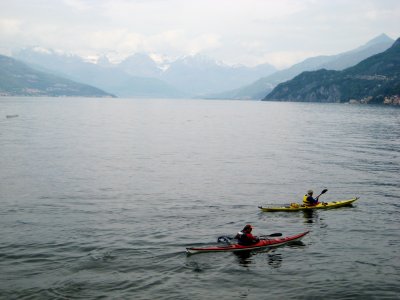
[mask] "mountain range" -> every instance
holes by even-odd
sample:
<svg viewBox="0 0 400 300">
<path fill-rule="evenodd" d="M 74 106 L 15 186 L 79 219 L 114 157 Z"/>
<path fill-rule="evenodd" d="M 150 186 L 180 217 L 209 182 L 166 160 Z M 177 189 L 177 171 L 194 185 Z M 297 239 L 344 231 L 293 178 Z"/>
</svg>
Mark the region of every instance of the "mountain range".
<svg viewBox="0 0 400 300">
<path fill-rule="evenodd" d="M 263 100 L 293 101 L 310 102 L 352 102 L 372 103 L 379 104 L 384 103 L 385 99 L 397 98 L 400 94 L 400 37 L 390 48 L 383 52 L 372 56 L 360 62 L 354 66 L 345 69 L 341 71 L 322 69 L 315 71 L 304 72 L 289 81 L 280 84 L 270 93 Z"/>
<path fill-rule="evenodd" d="M 0 96 L 75 96 L 98 97 L 113 97 L 115 96 L 92 86 L 79 83 L 48 73 L 40 71 L 30 67 L 27 65 L 10 57 L 0 55 Z"/>
<path fill-rule="evenodd" d="M 80 57 L 75 55 L 65 55 L 53 50 L 36 47 L 22 49 L 12 56 L 44 71 L 51 72 L 70 79 L 95 86 L 121 97 L 157 97 L 168 98 L 201 97 L 206 94 L 236 87 L 244 83 L 249 83 L 265 75 L 277 71 L 273 66 L 265 64 L 254 67 L 240 66 L 231 66 L 200 55 L 183 57 L 171 62 L 166 66 L 160 66 L 146 54 L 135 54 L 128 57 L 119 63 L 113 64 L 104 56 L 95 64 L 84 60 Z"/>
<path fill-rule="evenodd" d="M 161 64 L 149 55 L 141 53 L 134 54 L 117 63 L 113 63 L 105 56 L 100 56 L 95 62 L 86 60 L 81 57 L 39 47 L 34 47 L 22 49 L 14 53 L 12 57 L 29 68 L 28 73 L 39 72 L 42 76 L 46 75 L 48 80 L 52 76 L 58 80 L 67 80 L 70 84 L 79 82 L 84 86 L 96 87 L 100 91 L 108 95 L 115 95 L 119 97 L 186 98 L 249 99 L 260 100 L 279 84 L 291 79 L 305 71 L 311 71 L 320 69 L 335 70 L 342 70 L 355 65 L 364 59 L 373 55 L 384 51 L 392 45 L 394 40 L 383 34 L 360 47 L 350 51 L 335 55 L 312 57 L 287 69 L 278 71 L 272 65 L 264 64 L 253 67 L 237 65 L 232 66 L 201 55 L 182 57 L 172 61 L 165 61 Z M 20 86 L 24 85 L 33 94 L 32 88 L 24 78 L 20 67 L 15 65 L 16 74 L 9 73 L 8 77 L 15 80 L 11 82 L 4 75 L 2 80 L 3 90 L 7 84 L 17 85 L 16 77 L 21 79 Z M 54 95 L 52 88 L 48 88 L 36 93 Z M 18 93 L 27 93 L 21 88 Z"/>
<path fill-rule="evenodd" d="M 251 84 L 242 86 L 241 88 L 209 96 L 212 98 L 233 99 L 262 99 L 277 85 L 293 78 L 304 71 L 311 71 L 320 69 L 341 70 L 350 67 L 371 56 L 384 51 L 390 47 L 393 43 L 395 41 L 383 33 L 368 42 L 364 45 L 350 51 L 335 55 L 327 56 L 322 56 L 312 57 L 305 60 L 286 69 L 278 71 L 270 75 L 260 78 Z"/>
</svg>

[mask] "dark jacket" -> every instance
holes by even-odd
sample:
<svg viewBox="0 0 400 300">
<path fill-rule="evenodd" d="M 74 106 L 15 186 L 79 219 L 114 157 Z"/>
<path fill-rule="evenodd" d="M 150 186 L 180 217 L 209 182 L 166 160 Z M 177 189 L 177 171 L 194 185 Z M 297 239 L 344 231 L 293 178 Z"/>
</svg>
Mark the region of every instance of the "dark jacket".
<svg viewBox="0 0 400 300">
<path fill-rule="evenodd" d="M 238 240 L 238 244 L 243 245 L 249 245 L 254 244 L 258 242 L 259 242 L 259 238 L 254 236 L 250 233 L 243 232 L 239 232 L 236 236 L 236 237 Z"/>
</svg>

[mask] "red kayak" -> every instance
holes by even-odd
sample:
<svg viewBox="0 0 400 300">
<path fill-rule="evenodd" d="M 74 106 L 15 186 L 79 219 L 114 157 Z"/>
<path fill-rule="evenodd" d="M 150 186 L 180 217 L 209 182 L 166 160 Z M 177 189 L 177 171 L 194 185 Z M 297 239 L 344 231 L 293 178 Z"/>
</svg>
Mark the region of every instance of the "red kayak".
<svg viewBox="0 0 400 300">
<path fill-rule="evenodd" d="M 201 253 L 206 252 L 232 252 L 243 251 L 256 250 L 271 247 L 276 247 L 291 243 L 297 241 L 301 240 L 305 235 L 309 233 L 309 231 L 307 231 L 296 235 L 285 237 L 266 239 L 261 240 L 257 243 L 250 245 L 243 245 L 237 244 L 218 246 L 201 247 L 199 248 L 194 247 L 190 248 L 186 248 L 186 252 L 189 254 Z"/>
</svg>

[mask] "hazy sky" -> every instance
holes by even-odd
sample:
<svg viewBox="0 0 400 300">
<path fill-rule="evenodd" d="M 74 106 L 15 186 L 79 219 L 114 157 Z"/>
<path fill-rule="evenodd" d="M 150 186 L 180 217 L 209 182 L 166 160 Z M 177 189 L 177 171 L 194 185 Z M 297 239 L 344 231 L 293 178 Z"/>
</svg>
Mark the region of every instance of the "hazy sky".
<svg viewBox="0 0 400 300">
<path fill-rule="evenodd" d="M 230 64 L 240 64 L 253 65 L 268 62 L 280 68 L 289 66 L 308 57 L 326 54 L 335 54 L 353 49 L 365 43 L 383 32 L 395 40 L 400 36 L 400 0 L 200 0 L 0 0 L 0 53 L 9 55 L 12 50 L 28 46 L 37 46 L 59 50 L 84 56 L 93 56 L 99 54 L 106 54 L 115 59 L 121 59 L 136 52 L 151 53 L 156 57 L 165 58 L 173 58 L 183 55 L 200 53 Z"/>
</svg>

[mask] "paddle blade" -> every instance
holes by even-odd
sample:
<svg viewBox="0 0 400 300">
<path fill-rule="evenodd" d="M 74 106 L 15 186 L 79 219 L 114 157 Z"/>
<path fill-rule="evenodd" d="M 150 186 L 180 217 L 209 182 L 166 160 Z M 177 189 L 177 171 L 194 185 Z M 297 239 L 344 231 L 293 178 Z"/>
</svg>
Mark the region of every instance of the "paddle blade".
<svg viewBox="0 0 400 300">
<path fill-rule="evenodd" d="M 218 237 L 217 241 L 220 243 L 230 244 L 230 242 L 231 238 L 227 236 L 222 236 Z"/>
<path fill-rule="evenodd" d="M 262 238 L 275 237 L 282 236 L 282 233 L 272 233 L 274 234 L 266 235 L 261 235 L 258 237 Z"/>
<path fill-rule="evenodd" d="M 329 189 L 324 189 L 321 193 L 321 195 L 327 192 L 328 190 Z"/>
<path fill-rule="evenodd" d="M 282 235 L 282 233 L 274 233 L 272 234 L 268 235 L 271 237 L 283 236 Z"/>
</svg>

